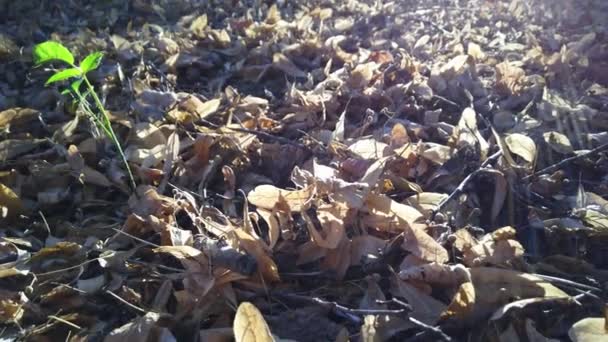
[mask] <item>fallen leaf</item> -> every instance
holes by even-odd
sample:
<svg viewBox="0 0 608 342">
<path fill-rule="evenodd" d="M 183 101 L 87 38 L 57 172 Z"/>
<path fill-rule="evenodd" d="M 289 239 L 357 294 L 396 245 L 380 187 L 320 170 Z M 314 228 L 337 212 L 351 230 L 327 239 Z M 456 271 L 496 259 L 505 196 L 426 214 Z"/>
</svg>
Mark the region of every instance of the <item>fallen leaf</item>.
<svg viewBox="0 0 608 342">
<path fill-rule="evenodd" d="M 441 319 L 462 319 L 468 316 L 473 311 L 475 303 L 476 297 L 475 288 L 471 282 L 466 282 L 461 284 L 453 298 L 451 302 L 441 316 Z"/>
<path fill-rule="evenodd" d="M 301 190 L 294 190 L 292 191 L 280 189 L 272 185 L 261 185 L 258 186 L 248 194 L 247 198 L 249 202 L 257 207 L 268 210 L 272 210 L 281 201 L 285 201 L 287 205 L 292 212 L 300 212 L 309 206 L 315 191 L 314 186 L 309 186 Z"/>
<path fill-rule="evenodd" d="M 0 183 L 0 218 L 11 219 L 24 212 L 24 207 L 22 202 L 15 192 L 4 184 Z"/>
<path fill-rule="evenodd" d="M 568 138 L 564 135 L 558 132 L 551 131 L 543 133 L 543 137 L 545 141 L 555 152 L 563 154 L 569 154 L 573 152 L 572 146 Z"/>
<path fill-rule="evenodd" d="M 573 325 L 568 331 L 568 335 L 573 342 L 589 342 L 608 341 L 608 329 L 606 329 L 606 319 L 603 317 L 589 317 L 580 320 Z"/>
<path fill-rule="evenodd" d="M 522 134 L 516 133 L 506 135 L 505 142 L 511 152 L 523 158 L 526 162 L 531 163 L 535 162 L 536 156 L 536 145 L 532 139 Z"/>
<path fill-rule="evenodd" d="M 234 335 L 236 342 L 271 342 L 275 341 L 265 320 L 260 311 L 252 304 L 248 302 L 244 302 L 239 305 L 236 313 L 233 326 Z"/>
</svg>

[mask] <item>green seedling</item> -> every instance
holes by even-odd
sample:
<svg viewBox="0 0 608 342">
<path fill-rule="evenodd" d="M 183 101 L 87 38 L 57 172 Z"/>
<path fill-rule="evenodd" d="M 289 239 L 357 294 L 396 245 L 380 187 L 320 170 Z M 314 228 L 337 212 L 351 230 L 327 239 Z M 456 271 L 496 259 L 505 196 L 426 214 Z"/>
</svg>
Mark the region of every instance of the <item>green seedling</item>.
<svg viewBox="0 0 608 342">
<path fill-rule="evenodd" d="M 50 41 L 38 44 L 34 47 L 33 52 L 34 61 L 36 66 L 46 63 L 56 61 L 60 61 L 66 64 L 70 67 L 57 71 L 46 81 L 46 85 L 61 81 L 72 80 L 68 88 L 63 91 L 62 94 L 72 94 L 83 110 L 92 120 L 95 124 L 110 140 L 114 144 L 120 155 L 125 168 L 130 178 L 131 185 L 135 190 L 136 186 L 133 174 L 130 168 L 123 150 L 112 127 L 107 113 L 98 95 L 87 77 L 87 73 L 99 67 L 103 56 L 102 52 L 94 52 L 85 57 L 77 67 L 73 54 L 64 46 L 58 42 Z M 97 111 L 93 110 L 90 100 L 91 98 Z M 84 83 L 85 89 L 84 94 L 80 89 Z"/>
</svg>

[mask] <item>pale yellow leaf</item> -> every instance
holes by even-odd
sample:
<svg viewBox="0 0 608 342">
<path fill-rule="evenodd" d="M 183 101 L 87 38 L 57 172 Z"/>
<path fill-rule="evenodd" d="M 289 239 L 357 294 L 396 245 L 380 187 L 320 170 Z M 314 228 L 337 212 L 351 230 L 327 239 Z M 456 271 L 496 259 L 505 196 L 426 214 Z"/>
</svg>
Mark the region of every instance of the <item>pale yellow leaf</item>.
<svg viewBox="0 0 608 342">
<path fill-rule="evenodd" d="M 252 303 L 244 302 L 239 305 L 233 324 L 234 336 L 236 342 L 271 342 L 275 341 L 266 322 L 261 313 Z"/>
<path fill-rule="evenodd" d="M 580 320 L 573 325 L 568 332 L 568 335 L 573 342 L 597 342 L 608 341 L 608 332 L 606 328 L 606 322 L 605 318 L 595 317 L 583 318 L 585 319 Z"/>
<path fill-rule="evenodd" d="M 5 218 L 13 218 L 24 211 L 24 207 L 21 200 L 14 191 L 0 182 L 0 219 Z"/>
<path fill-rule="evenodd" d="M 523 158 L 527 163 L 533 163 L 536 157 L 536 145 L 532 139 L 525 135 L 518 133 L 514 133 L 506 136 L 505 142 L 511 152 Z"/>
<path fill-rule="evenodd" d="M 567 136 L 558 132 L 553 131 L 543 133 L 543 137 L 546 143 L 556 152 L 563 154 L 568 154 L 573 152 L 573 148 Z"/>
</svg>

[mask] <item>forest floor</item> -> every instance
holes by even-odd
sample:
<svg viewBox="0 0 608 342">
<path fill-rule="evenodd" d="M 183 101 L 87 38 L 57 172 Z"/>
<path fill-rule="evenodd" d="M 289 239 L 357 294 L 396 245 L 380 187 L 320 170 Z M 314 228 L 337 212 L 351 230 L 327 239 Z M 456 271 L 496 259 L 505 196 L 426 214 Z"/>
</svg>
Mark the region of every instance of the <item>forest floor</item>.
<svg viewBox="0 0 608 342">
<path fill-rule="evenodd" d="M 297 1 L 224 0 L 40 1 L 0 1 L 0 340 L 57 341 L 536 341 L 606 341 L 608 265 L 608 4 L 606 0 L 418 1 L 327 0 Z M 93 98 L 85 93 L 85 102 L 75 103 L 64 82 L 44 84 L 59 63 L 34 66 L 32 54 L 35 45 L 50 40 L 65 44 L 79 60 L 95 50 L 104 53 L 99 68 L 87 74 L 104 106 L 133 173 L 136 189 L 117 149 L 85 113 Z"/>
</svg>

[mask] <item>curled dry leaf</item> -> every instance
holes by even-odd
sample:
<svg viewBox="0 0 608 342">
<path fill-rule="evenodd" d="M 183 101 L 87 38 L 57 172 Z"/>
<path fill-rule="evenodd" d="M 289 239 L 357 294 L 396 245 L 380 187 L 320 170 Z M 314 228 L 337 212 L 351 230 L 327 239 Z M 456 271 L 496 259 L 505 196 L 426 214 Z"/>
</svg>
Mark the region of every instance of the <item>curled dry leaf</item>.
<svg viewBox="0 0 608 342">
<path fill-rule="evenodd" d="M 247 302 L 243 302 L 239 306 L 236 313 L 233 325 L 234 337 L 237 342 L 274 342 L 275 340 L 271 333 L 269 328 L 261 312 L 251 303 Z"/>
</svg>

